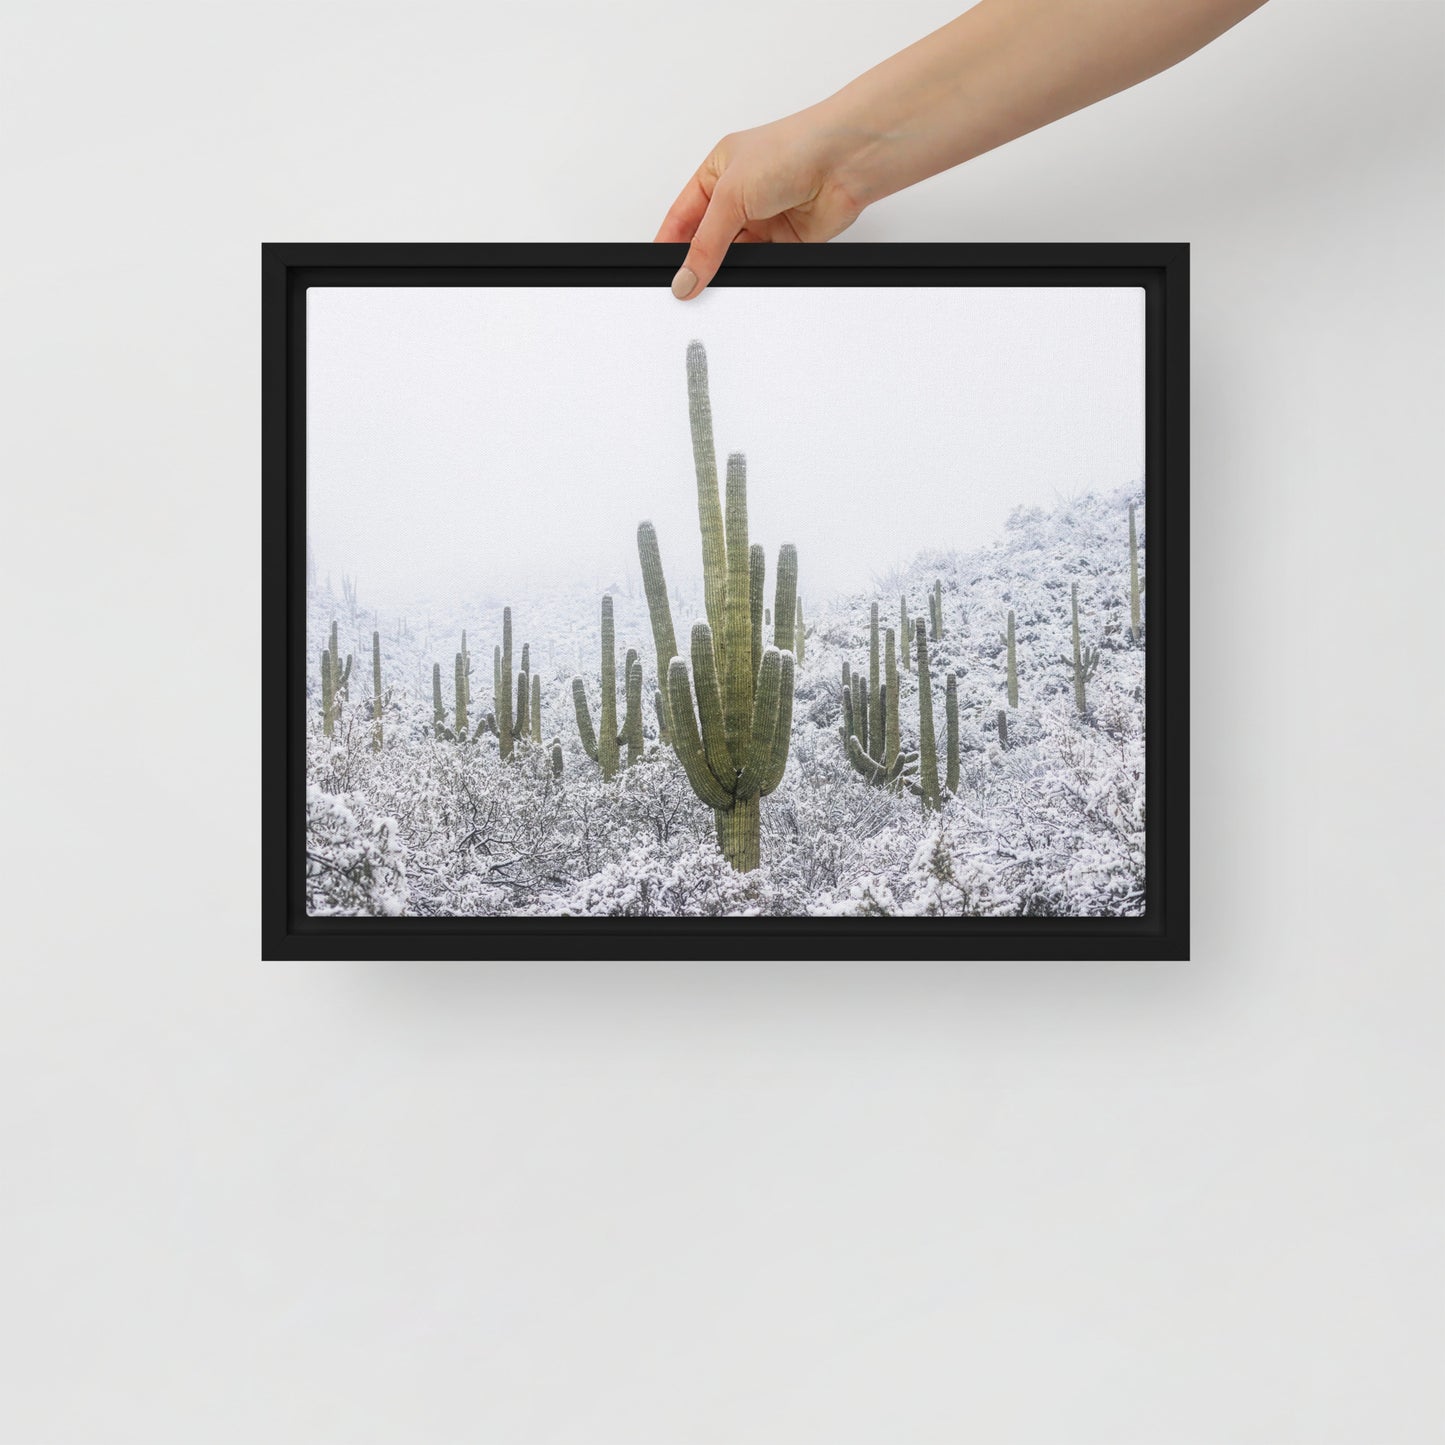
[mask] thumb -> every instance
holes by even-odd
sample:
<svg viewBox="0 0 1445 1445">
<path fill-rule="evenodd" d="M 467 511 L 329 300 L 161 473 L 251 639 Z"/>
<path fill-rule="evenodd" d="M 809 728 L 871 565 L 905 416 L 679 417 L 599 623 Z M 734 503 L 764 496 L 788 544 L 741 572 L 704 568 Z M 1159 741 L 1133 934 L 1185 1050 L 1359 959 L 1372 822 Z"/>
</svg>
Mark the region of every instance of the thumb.
<svg viewBox="0 0 1445 1445">
<path fill-rule="evenodd" d="M 715 188 L 693 238 L 683 265 L 672 281 L 672 292 L 680 301 L 698 296 L 714 278 L 731 244 L 747 224 L 740 191 L 721 182 Z"/>
</svg>

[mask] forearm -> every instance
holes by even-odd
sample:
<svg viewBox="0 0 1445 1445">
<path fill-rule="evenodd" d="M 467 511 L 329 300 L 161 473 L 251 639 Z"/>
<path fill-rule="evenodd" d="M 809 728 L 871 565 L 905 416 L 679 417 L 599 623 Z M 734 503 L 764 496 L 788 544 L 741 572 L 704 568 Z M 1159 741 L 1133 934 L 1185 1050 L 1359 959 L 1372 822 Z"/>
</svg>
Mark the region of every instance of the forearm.
<svg viewBox="0 0 1445 1445">
<path fill-rule="evenodd" d="M 831 167 L 836 183 L 861 207 L 1131 86 L 1180 61 L 1258 8 L 1264 0 L 982 0 L 965 14 L 859 77 L 811 111 L 833 153 Z"/>
</svg>

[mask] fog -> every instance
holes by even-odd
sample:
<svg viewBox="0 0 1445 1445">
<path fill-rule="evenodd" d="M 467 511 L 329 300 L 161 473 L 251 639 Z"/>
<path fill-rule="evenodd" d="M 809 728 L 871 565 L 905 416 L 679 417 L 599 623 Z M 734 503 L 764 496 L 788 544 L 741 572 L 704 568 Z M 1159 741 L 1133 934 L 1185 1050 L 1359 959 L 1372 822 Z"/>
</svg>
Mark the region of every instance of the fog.
<svg viewBox="0 0 1445 1445">
<path fill-rule="evenodd" d="M 357 577 L 367 607 L 475 596 L 530 596 L 567 576 L 610 588 L 637 574 L 636 527 L 645 518 L 656 523 L 670 580 L 682 584 L 701 569 L 683 356 L 693 337 L 707 345 L 717 452 L 744 451 L 748 461 L 751 538 L 767 545 L 770 577 L 779 543 L 799 546 L 801 592 L 818 598 L 868 582 L 927 548 L 977 547 L 995 537 L 1013 507 L 1141 481 L 1144 451 L 1144 297 L 1138 288 L 720 288 L 684 305 L 661 287 L 621 288 L 312 288 L 308 294 L 308 530 L 319 572 Z"/>
</svg>

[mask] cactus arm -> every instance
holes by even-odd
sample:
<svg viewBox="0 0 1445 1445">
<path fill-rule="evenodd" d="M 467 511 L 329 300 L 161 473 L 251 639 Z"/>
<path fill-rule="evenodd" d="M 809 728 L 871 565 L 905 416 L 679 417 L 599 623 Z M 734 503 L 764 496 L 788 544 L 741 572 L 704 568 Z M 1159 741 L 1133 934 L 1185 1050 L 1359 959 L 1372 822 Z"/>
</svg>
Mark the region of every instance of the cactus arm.
<svg viewBox="0 0 1445 1445">
<path fill-rule="evenodd" d="M 778 705 L 772 740 L 771 756 L 760 789 L 760 796 L 768 796 L 779 786 L 785 773 L 791 738 L 795 677 L 795 665 L 791 654 L 781 652 Z"/>
<path fill-rule="evenodd" d="M 756 680 L 763 656 L 763 627 L 765 568 L 765 550 L 760 543 L 752 543 L 749 549 L 749 592 L 751 623 L 751 644 L 750 651 L 752 675 Z"/>
<path fill-rule="evenodd" d="M 693 686 L 697 696 L 697 710 L 701 720 L 701 736 L 707 762 L 719 783 L 730 789 L 738 772 L 727 738 L 725 717 L 711 632 L 706 623 L 697 622 L 692 631 Z"/>
<path fill-rule="evenodd" d="M 745 756 L 750 738 L 755 678 L 750 666 L 751 652 L 750 558 L 748 532 L 746 462 L 742 453 L 730 453 L 727 460 L 726 489 L 727 551 L 728 568 L 726 610 L 726 631 L 718 660 L 728 747 L 734 762 Z"/>
<path fill-rule="evenodd" d="M 572 684 L 575 714 L 580 739 L 586 754 L 592 761 L 598 761 L 598 742 L 593 726 L 585 691 L 585 685 L 581 677 L 574 677 Z"/>
<path fill-rule="evenodd" d="M 847 673 L 847 666 L 845 662 L 842 686 L 842 719 L 841 730 L 845 751 L 850 737 L 854 736 L 856 730 L 853 700 L 853 689 Z"/>
<path fill-rule="evenodd" d="M 662 699 L 661 725 L 667 730 L 666 711 L 668 704 L 665 681 L 672 658 L 678 655 L 676 639 L 665 577 L 655 530 L 652 523 L 644 521 L 638 527 L 638 547 L 645 592 L 655 645 L 657 677 L 664 680 L 657 696 Z"/>
<path fill-rule="evenodd" d="M 724 639 L 729 582 L 727 552 L 719 493 L 716 455 L 710 402 L 706 351 L 702 343 L 695 340 L 688 345 L 686 361 L 690 427 L 696 478 L 704 573 L 705 608 L 708 621 L 718 639 Z"/>
<path fill-rule="evenodd" d="M 801 663 L 801 655 L 796 651 L 794 633 L 791 621 L 795 615 L 798 566 L 796 546 L 784 543 L 779 552 L 773 612 L 774 624 L 774 644 L 780 652 L 793 650 L 797 661 Z"/>
<path fill-rule="evenodd" d="M 778 720 L 780 695 L 781 655 L 776 648 L 768 647 L 759 670 L 745 765 L 734 790 L 735 798 L 746 799 L 759 795 L 773 762 L 773 740 Z"/>
<path fill-rule="evenodd" d="M 699 733 L 690 693 L 687 666 L 681 658 L 674 658 L 669 666 L 668 680 L 674 749 L 696 794 L 704 804 L 716 810 L 730 808 L 733 796 L 721 786 L 710 768 Z"/>
</svg>

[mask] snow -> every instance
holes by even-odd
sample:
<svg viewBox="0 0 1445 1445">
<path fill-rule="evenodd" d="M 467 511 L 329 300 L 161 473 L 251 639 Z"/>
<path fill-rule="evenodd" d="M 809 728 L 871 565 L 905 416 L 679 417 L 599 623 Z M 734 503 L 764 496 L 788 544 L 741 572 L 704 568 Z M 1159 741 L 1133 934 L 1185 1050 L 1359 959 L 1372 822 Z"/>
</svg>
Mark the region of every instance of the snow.
<svg viewBox="0 0 1445 1445">
<path fill-rule="evenodd" d="M 1126 489 L 1016 511 L 995 544 L 972 553 L 932 552 L 847 594 L 820 600 L 807 594 L 807 552 L 800 547 L 800 588 L 811 633 L 797 677 L 791 752 L 783 784 L 762 802 L 762 867 L 737 875 L 718 853 L 712 813 L 697 800 L 674 755 L 655 738 L 656 657 L 635 558 L 619 559 L 616 576 L 538 590 L 532 598 L 417 601 L 368 612 L 364 577 L 351 598 L 329 577 L 312 582 L 308 603 L 307 889 L 312 915 L 813 915 L 1126 916 L 1142 911 L 1144 875 L 1144 643 L 1129 636 L 1128 502 L 1137 504 L 1141 574 L 1145 550 L 1143 495 Z M 929 646 L 940 780 L 943 774 L 945 674 L 958 673 L 960 790 L 934 813 L 915 796 L 870 785 L 849 765 L 840 740 L 842 663 L 867 673 L 869 604 L 878 602 L 881 627 L 898 626 L 900 593 L 919 617 L 936 578 L 942 582 L 946 635 Z M 542 684 L 544 744 L 502 764 L 494 736 L 467 747 L 433 737 L 432 665 L 439 662 L 449 722 L 453 706 L 454 659 L 465 627 L 472 664 L 471 727 L 492 707 L 492 647 L 500 641 L 502 601 L 512 605 L 515 673 L 526 641 Z M 605 783 L 578 740 L 570 679 L 580 674 L 595 712 L 599 693 L 601 593 L 613 595 L 619 660 L 634 646 L 643 660 L 645 758 Z M 333 619 L 355 664 L 332 738 L 322 735 L 320 661 Z M 702 608 L 700 580 L 673 572 L 696 553 L 696 537 L 662 539 L 679 639 Z M 1083 718 L 1073 704 L 1070 584 L 1078 583 L 1082 644 L 1101 649 Z M 1004 626 L 1015 609 L 1020 706 L 1009 710 L 1009 746 L 999 747 L 995 715 L 1006 703 Z M 372 751 L 371 630 L 382 637 L 384 748 Z M 899 671 L 903 749 L 918 747 L 917 673 Z M 552 740 L 563 748 L 563 777 L 552 775 Z M 777 547 L 769 541 L 768 604 Z"/>
</svg>

